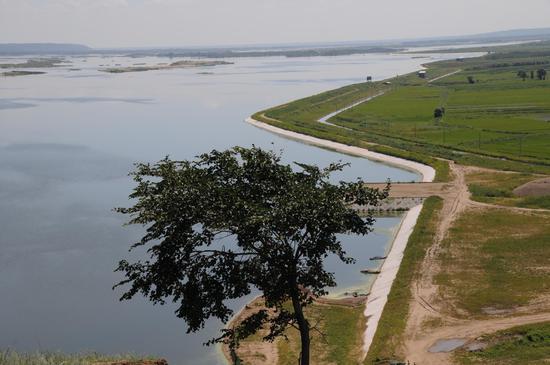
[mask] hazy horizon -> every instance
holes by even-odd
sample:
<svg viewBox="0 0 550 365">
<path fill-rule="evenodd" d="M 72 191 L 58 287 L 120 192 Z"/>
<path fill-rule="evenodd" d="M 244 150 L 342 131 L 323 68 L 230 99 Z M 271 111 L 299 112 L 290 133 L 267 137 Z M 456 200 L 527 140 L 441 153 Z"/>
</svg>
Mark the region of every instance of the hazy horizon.
<svg viewBox="0 0 550 365">
<path fill-rule="evenodd" d="M 289 0 L 273 2 L 261 0 L 238 0 L 231 2 L 216 0 L 27 0 L 0 0 L 0 43 L 76 43 L 98 48 L 233 46 L 249 45 L 381 41 L 467 35 L 515 29 L 548 28 L 546 15 L 550 9 L 550 0 L 525 0 L 519 8 L 517 2 L 488 0 L 481 3 L 471 0 L 445 4 L 445 12 L 438 12 L 442 4 L 434 0 L 420 0 L 414 3 L 402 0 L 390 2 L 375 0 L 368 3 L 356 0 L 342 0 L 337 3 L 326 0 L 302 0 L 300 4 Z"/>
</svg>

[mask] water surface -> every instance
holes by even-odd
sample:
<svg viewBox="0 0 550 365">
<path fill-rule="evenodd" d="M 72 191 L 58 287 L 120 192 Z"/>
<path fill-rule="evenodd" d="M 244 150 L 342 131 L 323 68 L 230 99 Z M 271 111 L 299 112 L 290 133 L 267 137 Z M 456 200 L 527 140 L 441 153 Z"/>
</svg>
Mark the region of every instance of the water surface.
<svg viewBox="0 0 550 365">
<path fill-rule="evenodd" d="M 129 205 L 127 197 L 133 185 L 127 175 L 136 161 L 154 162 L 168 155 L 176 159 L 187 159 L 212 149 L 254 145 L 284 151 L 284 160 L 326 165 L 340 159 L 353 165 L 335 178 L 347 180 L 359 177 L 373 181 L 409 181 L 419 179 L 414 173 L 287 140 L 246 124 L 242 120 L 255 111 L 300 97 L 363 80 L 368 74 L 380 79 L 415 70 L 427 59 L 414 59 L 409 55 L 378 55 L 314 58 L 257 58 L 233 60 L 236 64 L 204 69 L 187 69 L 118 74 L 99 73 L 96 68 L 122 64 L 167 62 L 167 59 L 110 57 L 67 58 L 71 63 L 48 71 L 45 75 L 5 78 L 0 80 L 0 297 L 0 348 L 10 347 L 21 350 L 97 351 L 104 353 L 137 353 L 165 357 L 173 364 L 222 364 L 217 348 L 205 348 L 200 345 L 215 335 L 221 324 L 213 319 L 204 331 L 196 335 L 185 335 L 186 325 L 174 316 L 172 306 L 154 307 L 143 299 L 119 303 L 120 292 L 113 292 L 110 287 L 122 277 L 112 272 L 119 260 L 128 256 L 128 247 L 143 233 L 139 227 L 122 227 L 125 218 L 112 212 L 112 207 Z M 357 265 L 345 267 L 332 257 L 326 265 L 335 272 L 340 286 L 332 292 L 337 294 L 349 289 L 363 291 L 369 279 L 357 271 L 374 264 L 367 259 L 385 252 L 401 217 L 379 219 L 375 232 L 366 238 L 342 237 L 349 253 L 357 259 Z M 238 309 L 248 298 L 232 303 Z M 2 64 L 14 59 L 1 59 Z"/>
</svg>

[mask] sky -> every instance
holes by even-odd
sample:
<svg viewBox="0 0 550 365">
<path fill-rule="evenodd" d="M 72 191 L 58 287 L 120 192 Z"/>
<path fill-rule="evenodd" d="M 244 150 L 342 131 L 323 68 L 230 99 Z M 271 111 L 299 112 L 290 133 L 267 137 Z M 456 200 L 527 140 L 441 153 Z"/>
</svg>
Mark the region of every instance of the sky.
<svg viewBox="0 0 550 365">
<path fill-rule="evenodd" d="M 0 0 L 0 43 L 17 42 L 53 42 L 80 43 L 95 47 L 174 47 L 224 45 L 378 40 L 472 34 L 508 29 L 549 27 L 550 0 L 390 0 Z"/>
</svg>

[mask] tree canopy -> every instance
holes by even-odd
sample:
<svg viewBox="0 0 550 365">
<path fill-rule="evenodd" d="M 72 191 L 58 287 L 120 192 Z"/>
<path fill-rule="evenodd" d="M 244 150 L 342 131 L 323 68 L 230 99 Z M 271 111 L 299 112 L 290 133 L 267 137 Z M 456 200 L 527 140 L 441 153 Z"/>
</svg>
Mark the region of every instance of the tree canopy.
<svg viewBox="0 0 550 365">
<path fill-rule="evenodd" d="M 226 328 L 213 342 L 226 342 L 232 347 L 238 346 L 238 341 L 268 325 L 270 330 L 264 340 L 273 340 L 292 325 L 300 330 L 302 347 L 301 364 L 309 364 L 309 324 L 302 309 L 313 301 L 313 297 L 325 295 L 327 288 L 336 285 L 334 275 L 326 270 L 324 260 L 329 255 L 336 255 L 345 263 L 352 263 L 336 235 L 341 233 L 366 234 L 372 231 L 373 215 L 360 216 L 353 205 L 376 205 L 387 196 L 389 187 L 383 191 L 366 187 L 362 180 L 334 184 L 329 181 L 331 173 L 344 169 L 345 164 L 335 163 L 324 168 L 296 162 L 296 171 L 290 165 L 281 163 L 281 155 L 257 147 L 247 148 L 236 147 L 225 151 L 215 151 L 199 156 L 194 161 L 174 161 L 167 158 L 155 164 L 138 164 L 132 175 L 137 185 L 130 197 L 136 202 L 132 207 L 115 209 L 130 216 L 129 224 L 145 225 L 146 233 L 132 248 L 146 246 L 149 259 L 132 262 L 121 260 L 117 270 L 125 274 L 125 279 L 116 285 L 126 288 L 120 300 L 128 300 L 141 293 L 156 305 L 171 301 L 177 304 L 176 315 L 187 322 L 189 332 L 200 330 L 208 318 L 215 317 L 227 323 L 233 313 L 226 300 L 246 296 L 256 287 L 264 296 L 266 307 L 276 310 L 270 315 L 266 309 L 252 315 L 234 328 Z M 282 304 L 292 302 L 292 311 Z"/>
</svg>

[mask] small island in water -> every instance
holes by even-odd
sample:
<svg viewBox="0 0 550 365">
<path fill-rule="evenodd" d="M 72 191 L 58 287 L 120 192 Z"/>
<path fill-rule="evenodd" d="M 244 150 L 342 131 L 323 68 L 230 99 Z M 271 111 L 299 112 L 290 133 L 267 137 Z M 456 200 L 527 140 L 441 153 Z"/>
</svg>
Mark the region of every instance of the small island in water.
<svg viewBox="0 0 550 365">
<path fill-rule="evenodd" d="M 226 65 L 233 64 L 233 62 L 221 61 L 188 60 L 183 60 L 175 62 L 168 64 L 162 64 L 146 66 L 141 66 L 119 67 L 101 69 L 100 71 L 111 73 L 140 72 L 155 70 L 162 70 L 184 68 L 209 67 L 220 65 Z"/>
<path fill-rule="evenodd" d="M 15 70 L 17 71 L 12 71 L 4 72 L 0 73 L 0 76 L 7 77 L 19 76 L 36 75 L 44 74 L 47 72 L 33 71 L 23 71 Z"/>
</svg>

